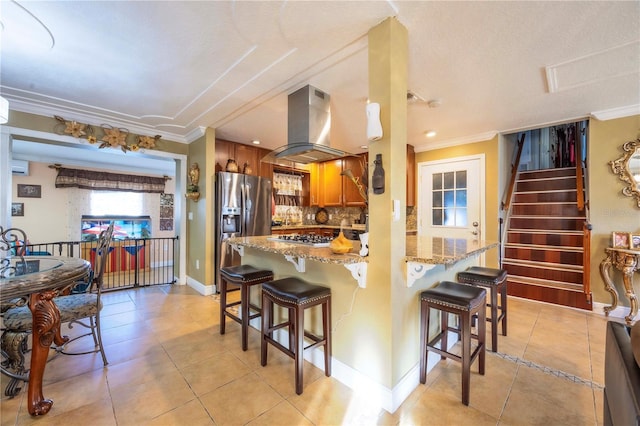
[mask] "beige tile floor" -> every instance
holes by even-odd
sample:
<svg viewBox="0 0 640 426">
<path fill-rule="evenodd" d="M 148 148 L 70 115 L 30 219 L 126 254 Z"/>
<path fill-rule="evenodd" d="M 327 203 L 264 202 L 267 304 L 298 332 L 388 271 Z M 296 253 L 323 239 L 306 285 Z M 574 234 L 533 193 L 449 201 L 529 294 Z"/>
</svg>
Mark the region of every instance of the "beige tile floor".
<svg viewBox="0 0 640 426">
<path fill-rule="evenodd" d="M 335 379 L 325 377 L 322 371 L 310 364 L 305 365 L 305 392 L 299 396 L 294 393 L 292 360 L 275 350 L 270 350 L 268 367 L 260 367 L 258 331 L 251 330 L 248 352 L 241 351 L 239 325 L 227 319 L 227 335 L 218 335 L 219 306 L 214 297 L 203 297 L 187 286 L 159 286 L 109 293 L 104 296 L 103 333 L 109 365 L 104 369 L 99 355 L 58 356 L 49 361 L 44 377 L 44 394 L 55 401 L 51 413 L 39 418 L 30 418 L 26 408 L 26 389 L 13 399 L 3 397 L 0 408 L 1 425 L 190 425 L 396 425 L 602 425 L 604 368 L 605 318 L 594 314 L 517 299 L 510 299 L 508 337 L 499 336 L 499 354 L 487 353 L 486 376 L 477 375 L 477 365 L 473 365 L 470 404 L 467 408 L 460 401 L 460 364 L 449 360 L 440 362 L 429 374 L 427 384 L 418 386 L 394 414 L 374 406 Z"/>
</svg>

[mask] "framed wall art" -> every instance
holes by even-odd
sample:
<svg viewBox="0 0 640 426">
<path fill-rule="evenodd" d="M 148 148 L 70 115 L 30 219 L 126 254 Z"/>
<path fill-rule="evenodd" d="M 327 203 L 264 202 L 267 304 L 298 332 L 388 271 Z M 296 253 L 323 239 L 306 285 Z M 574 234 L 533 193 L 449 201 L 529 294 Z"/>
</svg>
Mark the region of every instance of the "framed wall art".
<svg viewBox="0 0 640 426">
<path fill-rule="evenodd" d="M 617 248 L 629 248 L 629 233 L 619 232 L 613 232 L 612 235 L 612 247 Z"/>
<path fill-rule="evenodd" d="M 639 250 L 640 252 L 640 234 L 630 234 L 630 248 L 634 250 Z"/>
<path fill-rule="evenodd" d="M 11 208 L 11 216 L 24 216 L 24 203 L 12 203 Z"/>
<path fill-rule="evenodd" d="M 17 187 L 17 196 L 25 198 L 41 198 L 41 185 L 18 184 Z"/>
</svg>

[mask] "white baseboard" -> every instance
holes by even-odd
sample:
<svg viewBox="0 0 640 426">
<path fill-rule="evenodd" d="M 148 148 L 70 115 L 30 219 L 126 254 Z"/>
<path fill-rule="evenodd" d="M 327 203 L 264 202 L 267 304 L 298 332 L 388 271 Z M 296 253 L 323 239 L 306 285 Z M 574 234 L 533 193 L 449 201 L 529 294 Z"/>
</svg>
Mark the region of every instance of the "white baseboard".
<svg viewBox="0 0 640 426">
<path fill-rule="evenodd" d="M 360 372 L 332 357 L 332 377 L 339 381 L 354 391 L 358 399 L 362 398 L 366 400 L 367 405 L 382 408 L 392 414 L 419 385 L 419 362 L 411 368 L 408 372 L 393 389 L 387 387 L 372 380 Z M 315 348 L 310 351 L 305 351 L 304 358 L 320 369 L 324 371 L 324 354 L 322 348 Z M 288 348 L 288 335 L 285 329 L 275 331 L 274 339 Z M 431 371 L 440 360 L 440 355 L 430 352 L 428 357 L 427 372 Z M 448 341 L 451 348 L 457 341 L 456 333 L 451 333 Z M 252 326 L 260 329 L 258 325 L 252 322 Z"/>
<path fill-rule="evenodd" d="M 612 318 L 620 319 L 624 321 L 626 316 L 630 314 L 630 307 L 617 306 L 614 310 L 610 311 L 608 316 Z M 606 316 L 604 309 L 606 306 L 610 306 L 610 304 L 606 304 L 597 302 L 593 302 L 593 307 L 592 312 L 601 315 Z M 636 321 L 640 316 L 639 312 L 633 319 L 632 321 Z"/>
<path fill-rule="evenodd" d="M 189 276 L 187 276 L 187 280 L 186 284 L 193 288 L 195 290 L 202 295 L 207 296 L 214 294 L 216 290 L 214 285 L 208 286 L 203 284 Z"/>
</svg>

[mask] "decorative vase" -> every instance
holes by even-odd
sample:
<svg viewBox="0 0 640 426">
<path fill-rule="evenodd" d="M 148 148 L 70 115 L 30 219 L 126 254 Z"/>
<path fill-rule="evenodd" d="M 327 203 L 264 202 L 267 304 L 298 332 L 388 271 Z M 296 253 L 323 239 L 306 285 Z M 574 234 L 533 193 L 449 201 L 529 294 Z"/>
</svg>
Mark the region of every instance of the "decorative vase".
<svg viewBox="0 0 640 426">
<path fill-rule="evenodd" d="M 245 162 L 243 168 L 243 174 L 252 174 L 252 169 L 248 162 Z"/>
<path fill-rule="evenodd" d="M 235 160 L 233 159 L 228 159 L 228 160 L 225 171 L 226 170 L 228 172 L 237 173 L 238 171 L 238 166 Z"/>
</svg>

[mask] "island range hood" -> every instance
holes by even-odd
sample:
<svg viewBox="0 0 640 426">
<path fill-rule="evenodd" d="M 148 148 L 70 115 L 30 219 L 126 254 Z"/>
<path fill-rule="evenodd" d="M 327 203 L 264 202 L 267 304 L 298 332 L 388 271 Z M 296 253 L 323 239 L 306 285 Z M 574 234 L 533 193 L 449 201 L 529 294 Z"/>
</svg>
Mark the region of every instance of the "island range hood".
<svg viewBox="0 0 640 426">
<path fill-rule="evenodd" d="M 288 144 L 273 151 L 262 160 L 276 164 L 282 161 L 289 161 L 304 164 L 329 160 L 351 155 L 343 151 L 329 147 L 329 138 L 331 121 L 330 108 L 330 95 L 312 86 L 308 85 L 289 95 L 288 100 Z"/>
</svg>

